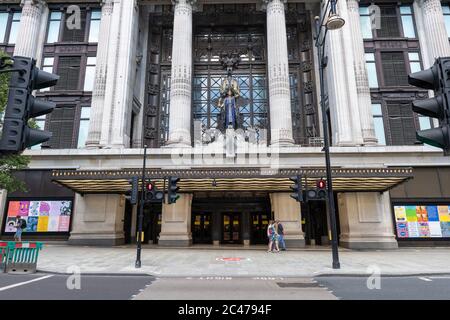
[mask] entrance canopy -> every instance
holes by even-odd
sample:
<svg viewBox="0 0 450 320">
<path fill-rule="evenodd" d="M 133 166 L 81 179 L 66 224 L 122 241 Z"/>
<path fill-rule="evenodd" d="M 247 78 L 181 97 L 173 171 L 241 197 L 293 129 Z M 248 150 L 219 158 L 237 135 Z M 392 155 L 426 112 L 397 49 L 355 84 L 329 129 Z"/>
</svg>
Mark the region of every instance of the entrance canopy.
<svg viewBox="0 0 450 320">
<path fill-rule="evenodd" d="M 288 178 L 301 174 L 307 178 L 308 187 L 314 187 L 317 179 L 326 178 L 326 172 L 324 168 L 293 169 L 282 169 L 278 170 L 258 168 L 240 169 L 184 169 L 178 170 L 148 169 L 145 176 L 155 182 L 157 187 L 162 189 L 164 185 L 164 178 L 172 176 L 182 178 L 178 185 L 181 193 L 187 193 L 203 191 L 256 191 L 279 192 L 291 192 L 290 187 L 293 183 Z M 107 193 L 122 194 L 127 192 L 132 188 L 129 181 L 133 176 L 142 177 L 142 169 L 122 169 L 120 170 L 103 170 L 99 171 L 91 170 L 54 170 L 52 174 L 52 181 L 70 189 L 79 194 Z M 384 192 L 412 178 L 413 174 L 412 168 L 332 168 L 333 189 L 338 192 Z"/>
</svg>

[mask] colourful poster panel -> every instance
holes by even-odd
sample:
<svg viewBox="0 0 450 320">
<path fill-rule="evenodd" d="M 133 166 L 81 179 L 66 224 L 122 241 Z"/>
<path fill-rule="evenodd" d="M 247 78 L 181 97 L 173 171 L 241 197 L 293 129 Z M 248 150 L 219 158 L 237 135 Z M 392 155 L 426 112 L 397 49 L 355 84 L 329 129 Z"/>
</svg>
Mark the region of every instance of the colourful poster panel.
<svg viewBox="0 0 450 320">
<path fill-rule="evenodd" d="M 19 214 L 27 223 L 27 227 L 24 231 L 25 233 L 58 232 L 68 232 L 70 229 L 70 221 L 72 201 L 59 201 L 37 200 L 35 201 L 10 201 L 8 205 L 6 223 L 4 227 L 4 232 L 11 233 L 16 232 L 15 224 L 16 218 Z"/>
<path fill-rule="evenodd" d="M 396 220 L 397 223 L 404 222 L 408 221 L 407 220 L 406 212 L 406 208 L 403 206 L 395 206 L 394 209 Z"/>
<path fill-rule="evenodd" d="M 438 208 L 439 220 L 442 222 L 450 222 L 450 206 L 444 205 L 446 206 L 438 206 Z"/>
<path fill-rule="evenodd" d="M 429 205 L 409 205 L 398 205 L 394 206 L 394 212 L 398 238 L 450 238 L 450 206 L 446 205 L 433 204 Z"/>
<path fill-rule="evenodd" d="M 416 206 L 406 206 L 406 213 L 407 221 L 410 222 L 417 222 Z"/>
</svg>

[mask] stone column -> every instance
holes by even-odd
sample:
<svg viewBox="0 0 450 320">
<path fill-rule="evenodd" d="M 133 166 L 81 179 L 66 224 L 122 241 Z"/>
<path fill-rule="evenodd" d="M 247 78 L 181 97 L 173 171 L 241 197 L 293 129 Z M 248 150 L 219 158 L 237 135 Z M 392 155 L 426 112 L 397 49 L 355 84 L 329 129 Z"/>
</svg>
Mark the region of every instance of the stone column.
<svg viewBox="0 0 450 320">
<path fill-rule="evenodd" d="M 288 0 L 263 0 L 266 4 L 267 16 L 267 38 L 268 60 L 268 77 L 270 111 L 271 145 L 293 145 L 292 120 L 290 95 L 289 74 L 285 12 L 285 4 Z"/>
<path fill-rule="evenodd" d="M 340 30 L 330 30 L 327 35 L 326 48 L 326 54 L 328 57 L 328 65 L 326 68 L 326 79 L 329 101 L 333 141 L 333 145 L 340 146 L 353 146 L 363 144 L 357 94 L 353 58 L 353 53 L 351 33 L 348 21 L 348 15 L 347 4 L 345 0 L 340 0 L 338 3 L 338 14 L 347 22 Z"/>
<path fill-rule="evenodd" d="M 428 58 L 432 60 L 428 62 L 432 65 L 435 58 L 440 57 L 450 56 L 450 46 L 446 29 L 443 12 L 442 13 L 441 1 L 437 0 L 422 0 L 418 3 L 422 10 L 423 23 L 425 31 L 424 34 L 426 38 Z"/>
<path fill-rule="evenodd" d="M 191 116 L 192 74 L 192 43 L 193 39 L 192 32 L 192 6 L 196 0 L 173 0 L 175 7 L 173 33 L 172 60 L 171 79 L 170 102 L 169 127 L 169 140 L 167 144 L 170 146 L 183 146 L 187 147 L 191 146 Z"/>
<path fill-rule="evenodd" d="M 115 96 L 112 107 L 112 128 L 110 144 L 113 148 L 124 148 L 129 147 L 132 109 L 134 90 L 134 83 L 136 71 L 136 56 L 138 37 L 138 27 L 139 7 L 136 0 L 122 0 L 121 4 L 122 8 L 121 12 L 120 33 L 120 37 L 117 60 Z"/>
<path fill-rule="evenodd" d="M 394 249 L 399 246 L 395 238 L 393 220 L 391 209 L 389 192 L 380 193 L 376 192 L 368 193 L 342 193 L 338 194 L 338 202 L 340 226 L 341 233 L 340 236 L 340 245 L 352 249 Z"/>
<path fill-rule="evenodd" d="M 163 204 L 162 213 L 162 220 L 161 231 L 158 244 L 161 246 L 190 246 L 192 243 L 191 218 L 191 208 L 193 196 L 192 194 L 181 194 L 181 196 L 175 204 Z"/>
<path fill-rule="evenodd" d="M 7 192 L 8 191 L 4 189 L 0 189 L 0 231 L 1 233 L 4 229 L 3 220 L 6 209 Z"/>
<path fill-rule="evenodd" d="M 82 196 L 76 193 L 75 199 L 74 214 L 72 218 L 72 230 L 69 239 L 69 244 L 74 245 L 84 245 L 111 246 L 124 244 L 123 222 L 125 209 L 125 197 L 121 195 L 90 194 Z"/>
<path fill-rule="evenodd" d="M 348 22 L 352 37 L 351 41 L 353 50 L 354 68 L 359 111 L 361 124 L 363 143 L 366 145 L 376 145 L 378 141 L 376 137 L 372 112 L 370 91 L 366 66 L 364 44 L 360 25 L 359 0 L 347 0 L 348 14 Z"/>
<path fill-rule="evenodd" d="M 95 77 L 95 82 L 92 96 L 91 113 L 90 123 L 88 136 L 86 144 L 86 148 L 96 148 L 100 146 L 101 126 L 103 117 L 106 85 L 108 61 L 109 35 L 113 9 L 113 0 L 102 0 L 102 14 L 100 26 L 100 35 L 97 50 L 96 70 Z"/>
<path fill-rule="evenodd" d="M 294 247 L 305 247 L 305 241 L 301 223 L 301 208 L 299 203 L 292 198 L 291 198 L 289 193 L 274 193 L 270 195 L 272 211 L 274 212 L 274 217 L 276 220 L 280 220 L 284 228 L 285 238 L 287 249 Z"/>
<path fill-rule="evenodd" d="M 39 34 L 41 23 L 41 18 L 44 10 L 46 6 L 45 2 L 41 0 L 21 0 L 22 11 L 20 23 L 19 34 L 15 45 L 14 56 L 20 56 L 36 58 L 36 56 L 38 45 Z"/>
</svg>

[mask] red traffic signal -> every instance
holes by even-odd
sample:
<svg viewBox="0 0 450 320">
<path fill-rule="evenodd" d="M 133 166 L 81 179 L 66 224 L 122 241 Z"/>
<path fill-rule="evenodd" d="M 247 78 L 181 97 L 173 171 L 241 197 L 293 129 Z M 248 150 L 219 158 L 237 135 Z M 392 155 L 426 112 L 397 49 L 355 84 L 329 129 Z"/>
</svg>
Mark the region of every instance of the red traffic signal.
<svg viewBox="0 0 450 320">
<path fill-rule="evenodd" d="M 321 179 L 317 181 L 317 188 L 321 189 L 325 189 L 326 187 L 326 181 L 323 179 Z"/>
<path fill-rule="evenodd" d="M 148 191 L 152 191 L 154 189 L 154 185 L 151 183 L 147 183 L 146 186 L 146 190 Z"/>
</svg>

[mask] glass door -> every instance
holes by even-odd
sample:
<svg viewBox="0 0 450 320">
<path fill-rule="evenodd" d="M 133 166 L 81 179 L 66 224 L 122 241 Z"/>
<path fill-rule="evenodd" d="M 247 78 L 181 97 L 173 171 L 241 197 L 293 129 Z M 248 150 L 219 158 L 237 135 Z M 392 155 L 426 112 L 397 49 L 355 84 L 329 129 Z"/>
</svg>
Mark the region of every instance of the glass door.
<svg viewBox="0 0 450 320">
<path fill-rule="evenodd" d="M 253 213 L 251 216 L 252 219 L 251 224 L 251 238 L 252 244 L 265 244 L 268 242 L 267 237 L 267 228 L 269 223 L 270 217 L 268 214 L 257 213 Z"/>
<path fill-rule="evenodd" d="M 223 216 L 223 233 L 222 242 L 225 243 L 232 244 L 236 244 L 241 243 L 241 221 L 240 214 L 238 213 L 224 213 Z"/>
<path fill-rule="evenodd" d="M 192 214 L 192 235 L 194 244 L 212 244 L 211 223 L 211 213 L 204 213 L 202 214 Z"/>
</svg>

